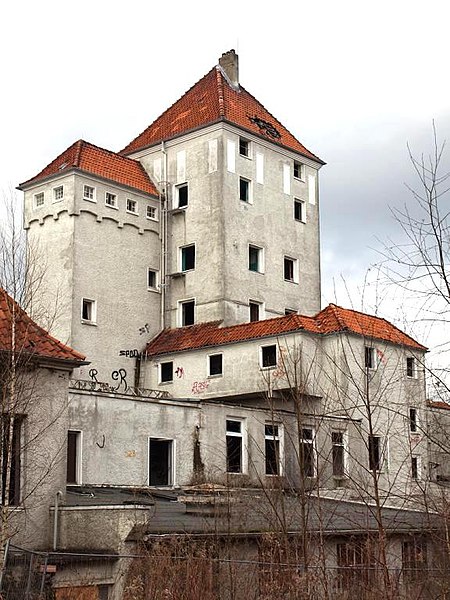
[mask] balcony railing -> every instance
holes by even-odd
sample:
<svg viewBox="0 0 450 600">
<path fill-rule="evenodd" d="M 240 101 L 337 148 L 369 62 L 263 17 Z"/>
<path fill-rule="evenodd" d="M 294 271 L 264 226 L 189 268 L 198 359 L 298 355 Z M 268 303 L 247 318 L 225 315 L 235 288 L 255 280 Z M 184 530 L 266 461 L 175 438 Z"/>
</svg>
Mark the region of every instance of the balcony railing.
<svg viewBox="0 0 450 600">
<path fill-rule="evenodd" d="M 104 382 L 92 380 L 87 380 L 71 379 L 69 387 L 74 390 L 111 394 L 117 394 L 140 398 L 159 399 L 165 399 L 170 398 L 170 394 L 166 391 L 157 390 L 128 386 L 124 386 L 122 382 L 117 386 Z"/>
</svg>

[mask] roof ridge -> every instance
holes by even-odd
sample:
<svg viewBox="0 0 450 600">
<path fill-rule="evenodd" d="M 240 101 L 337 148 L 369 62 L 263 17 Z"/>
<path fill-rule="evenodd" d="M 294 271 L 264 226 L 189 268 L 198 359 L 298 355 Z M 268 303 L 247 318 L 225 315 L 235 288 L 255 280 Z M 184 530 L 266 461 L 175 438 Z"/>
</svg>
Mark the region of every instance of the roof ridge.
<svg viewBox="0 0 450 600">
<path fill-rule="evenodd" d="M 73 166 L 79 167 L 81 155 L 83 148 L 86 143 L 86 142 L 83 141 L 85 140 L 79 139 L 76 143 L 77 148 L 76 149 L 75 159 L 74 161 L 75 165 Z"/>
<path fill-rule="evenodd" d="M 165 115 L 185 96 L 196 86 L 214 72 L 215 66 L 202 77 L 197 81 L 175 101 L 149 125 L 142 131 L 137 135 L 118 153 L 122 155 L 126 153 L 126 149 L 132 145 L 138 138 L 142 136 L 145 131 L 147 131 L 158 121 Z M 133 150 L 129 152 L 135 152 L 138 150 Z"/>
</svg>

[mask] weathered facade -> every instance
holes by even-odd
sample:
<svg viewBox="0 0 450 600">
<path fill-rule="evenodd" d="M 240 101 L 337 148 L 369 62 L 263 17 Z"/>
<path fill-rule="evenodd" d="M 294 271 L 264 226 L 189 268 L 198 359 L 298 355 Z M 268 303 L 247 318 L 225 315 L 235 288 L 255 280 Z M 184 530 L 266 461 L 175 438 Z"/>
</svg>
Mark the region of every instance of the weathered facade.
<svg viewBox="0 0 450 600">
<path fill-rule="evenodd" d="M 370 519 L 370 534 L 380 541 L 389 535 L 389 569 L 400 569 L 402 544 L 418 532 L 407 512 L 408 528 L 397 528 L 388 510 L 385 530 L 379 503 L 406 507 L 421 504 L 424 484 L 431 477 L 427 458 L 424 347 L 384 319 L 331 305 L 320 311 L 319 171 L 324 162 L 307 149 L 239 83 L 237 56 L 232 51 L 119 154 L 79 140 L 23 185 L 28 241 L 47 258 L 46 278 L 39 301 L 41 312 L 56 316 L 53 333 L 85 354 L 89 363 L 79 361 L 69 383 L 68 407 L 62 429 L 58 429 L 64 465 L 50 492 L 61 490 L 63 470 L 68 492 L 46 516 L 53 520 L 52 534 L 57 550 L 124 553 L 142 543 L 149 549 L 158 536 L 201 532 L 185 522 L 185 515 L 207 516 L 219 506 L 228 516 L 227 506 L 245 505 L 246 518 L 237 525 L 229 520 L 227 534 L 246 541 L 232 546 L 239 557 L 262 555 L 258 535 L 288 533 L 300 539 L 311 526 L 301 509 L 314 498 L 326 497 L 339 513 L 339 497 L 349 515 L 365 507 L 356 529 Z M 96 570 L 93 598 L 99 598 L 99 586 L 108 586 L 104 597 L 120 599 L 124 586 L 124 562 Z M 338 549 L 356 530 L 327 525 L 325 563 L 331 570 L 343 566 Z M 52 582 L 64 600 L 77 583 L 73 568 L 59 571 Z M 268 522 L 249 525 L 263 498 L 269 503 Z M 182 524 L 175 529 L 158 516 L 167 509 Z M 314 528 L 314 556 L 321 556 L 317 523 Z M 306 568 L 305 555 L 297 552 L 297 567 Z M 356 561 L 358 550 L 347 550 Z"/>
</svg>

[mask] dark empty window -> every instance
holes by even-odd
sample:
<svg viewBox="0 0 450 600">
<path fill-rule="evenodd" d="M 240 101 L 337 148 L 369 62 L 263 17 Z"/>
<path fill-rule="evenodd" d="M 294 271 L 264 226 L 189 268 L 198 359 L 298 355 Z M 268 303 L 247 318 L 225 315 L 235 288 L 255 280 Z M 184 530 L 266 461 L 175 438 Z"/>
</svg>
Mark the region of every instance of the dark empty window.
<svg viewBox="0 0 450 600">
<path fill-rule="evenodd" d="M 177 189 L 178 208 L 184 208 L 188 206 L 188 185 L 187 183 L 176 187 L 178 188 Z"/>
<path fill-rule="evenodd" d="M 66 480 L 68 484 L 80 484 L 80 450 L 81 432 L 77 431 L 68 431 L 67 444 L 67 461 Z"/>
<path fill-rule="evenodd" d="M 272 424 L 265 424 L 265 473 L 268 475 L 280 475 L 280 447 L 279 426 Z"/>
<path fill-rule="evenodd" d="M 314 434 L 313 429 L 307 428 L 302 428 L 299 450 L 299 455 L 301 472 L 304 477 L 314 477 L 315 469 L 314 442 Z"/>
<path fill-rule="evenodd" d="M 411 456 L 411 473 L 412 479 L 417 480 L 419 479 L 419 457 L 415 456 Z"/>
<path fill-rule="evenodd" d="M 248 265 L 249 270 L 256 272 L 262 272 L 262 249 L 253 245 L 249 245 L 249 267 Z"/>
<path fill-rule="evenodd" d="M 287 257 L 284 257 L 284 279 L 287 281 L 294 282 L 295 280 L 295 260 Z"/>
<path fill-rule="evenodd" d="M 186 326 L 193 325 L 195 321 L 195 300 L 190 300 L 181 303 L 181 325 Z"/>
<path fill-rule="evenodd" d="M 82 314 L 81 316 L 83 321 L 94 323 L 96 319 L 96 311 L 95 302 L 96 301 L 84 298 L 82 300 Z"/>
<path fill-rule="evenodd" d="M 303 222 L 305 221 L 305 203 L 301 200 L 295 199 L 294 202 L 294 216 L 295 220 Z"/>
<path fill-rule="evenodd" d="M 243 469 L 242 460 L 242 422 L 237 420 L 226 420 L 226 452 L 227 472 L 232 473 L 241 473 Z"/>
<path fill-rule="evenodd" d="M 407 357 L 406 362 L 406 371 L 407 377 L 413 378 L 415 375 L 415 362 L 413 357 Z"/>
<path fill-rule="evenodd" d="M 250 181 L 243 178 L 240 178 L 239 183 L 239 196 L 240 200 L 249 203 L 250 201 Z"/>
<path fill-rule="evenodd" d="M 261 364 L 263 368 L 275 367 L 277 363 L 277 354 L 276 345 L 271 345 L 269 346 L 265 346 L 261 348 Z"/>
<path fill-rule="evenodd" d="M 152 269 L 148 269 L 148 280 L 147 284 L 149 289 L 156 289 L 157 287 L 157 271 L 156 271 Z"/>
<path fill-rule="evenodd" d="M 165 362 L 160 364 L 160 377 L 161 383 L 174 381 L 173 380 L 173 362 L 172 361 L 168 362 Z"/>
<path fill-rule="evenodd" d="M 332 437 L 332 459 L 333 475 L 337 477 L 343 477 L 345 473 L 345 466 L 344 462 L 345 458 L 344 433 L 342 432 L 335 431 L 331 433 Z"/>
<path fill-rule="evenodd" d="M 149 486 L 167 486 L 172 485 L 173 481 L 172 472 L 172 449 L 173 441 L 164 439 L 154 438 L 150 438 L 149 443 Z"/>
<path fill-rule="evenodd" d="M 250 142 L 247 140 L 243 138 L 239 138 L 239 151 L 240 155 L 247 157 L 249 157 L 250 153 Z"/>
<path fill-rule="evenodd" d="M 371 347 L 365 347 L 365 368 L 372 369 L 375 367 L 375 349 Z"/>
<path fill-rule="evenodd" d="M 209 376 L 222 375 L 223 371 L 223 356 L 224 355 L 220 354 L 209 355 Z"/>
<path fill-rule="evenodd" d="M 369 464 L 369 469 L 372 471 L 381 471 L 381 437 L 372 435 L 368 437 Z"/>
<path fill-rule="evenodd" d="M 410 431 L 413 432 L 417 432 L 418 430 L 417 415 L 417 410 L 414 408 L 410 408 L 409 411 L 409 419 Z"/>
<path fill-rule="evenodd" d="M 414 538 L 407 541 L 404 541 L 402 545 L 402 566 L 403 578 L 405 582 L 412 582 L 420 580 L 426 576 L 427 564 L 427 550 L 426 541 L 421 538 Z"/>
<path fill-rule="evenodd" d="M 181 248 L 181 270 L 186 271 L 195 269 L 195 244 L 194 244 Z"/>
<path fill-rule="evenodd" d="M 250 322 L 260 321 L 260 303 L 251 301 L 249 302 L 250 318 Z"/>
<path fill-rule="evenodd" d="M 4 413 L 0 418 L 1 434 L 0 445 L 0 454 L 2 469 L 1 501 L 3 505 L 8 504 L 14 506 L 20 504 L 21 486 L 21 435 L 22 417 L 17 416 L 11 417 Z"/>
<path fill-rule="evenodd" d="M 301 179 L 303 179 L 304 171 L 304 166 L 303 164 L 296 161 L 294 161 L 294 178 Z"/>
</svg>

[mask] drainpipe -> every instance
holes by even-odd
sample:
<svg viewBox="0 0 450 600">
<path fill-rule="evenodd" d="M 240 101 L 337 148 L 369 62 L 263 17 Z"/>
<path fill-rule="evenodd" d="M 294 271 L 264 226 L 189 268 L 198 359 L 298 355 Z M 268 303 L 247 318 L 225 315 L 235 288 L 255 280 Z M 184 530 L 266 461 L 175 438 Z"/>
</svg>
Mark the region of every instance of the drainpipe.
<svg viewBox="0 0 450 600">
<path fill-rule="evenodd" d="M 164 142 L 163 140 L 161 143 L 161 149 L 163 156 L 163 179 L 160 186 L 161 217 L 160 230 L 161 256 L 161 313 L 160 317 L 161 331 L 165 328 L 166 289 L 168 277 L 167 276 L 167 214 L 168 208 L 167 204 L 168 198 L 167 161 L 167 153 Z"/>
<path fill-rule="evenodd" d="M 53 550 L 56 551 L 57 547 L 58 525 L 58 516 L 59 504 L 59 500 L 62 496 L 62 492 L 58 491 L 55 496 L 54 517 L 54 521 L 53 542 Z"/>
</svg>

